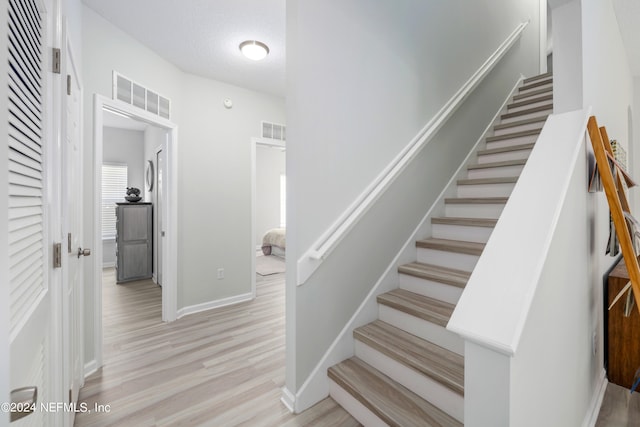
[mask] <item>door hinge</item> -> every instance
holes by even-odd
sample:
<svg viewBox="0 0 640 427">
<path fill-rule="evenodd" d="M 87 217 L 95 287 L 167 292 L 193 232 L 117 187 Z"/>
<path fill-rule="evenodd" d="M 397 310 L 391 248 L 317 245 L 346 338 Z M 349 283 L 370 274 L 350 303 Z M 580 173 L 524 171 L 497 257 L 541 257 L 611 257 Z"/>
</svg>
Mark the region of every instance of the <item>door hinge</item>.
<svg viewBox="0 0 640 427">
<path fill-rule="evenodd" d="M 71 247 L 72 245 L 72 234 L 70 233 L 68 233 L 68 253 L 71 253 L 72 251 Z"/>
<path fill-rule="evenodd" d="M 52 72 L 56 74 L 60 74 L 61 72 L 61 50 L 58 48 L 52 48 Z"/>
<path fill-rule="evenodd" d="M 61 268 L 62 260 L 62 256 L 61 254 L 62 250 L 61 243 L 54 243 L 53 252 L 53 267 L 56 268 Z"/>
<path fill-rule="evenodd" d="M 71 95 L 71 75 L 67 75 L 67 95 Z"/>
</svg>

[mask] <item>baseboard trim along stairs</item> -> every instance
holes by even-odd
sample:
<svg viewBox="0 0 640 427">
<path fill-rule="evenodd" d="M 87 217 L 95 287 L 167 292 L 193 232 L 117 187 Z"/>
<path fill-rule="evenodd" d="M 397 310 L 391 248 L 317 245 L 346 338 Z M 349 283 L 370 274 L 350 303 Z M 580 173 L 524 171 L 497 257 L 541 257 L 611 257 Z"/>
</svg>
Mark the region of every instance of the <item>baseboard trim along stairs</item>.
<svg viewBox="0 0 640 427">
<path fill-rule="evenodd" d="M 458 180 L 455 197 L 445 198 L 442 215 L 431 217 L 431 235 L 417 241 L 415 261 L 398 266 L 399 279 L 398 288 L 377 296 L 378 319 L 354 330 L 354 356 L 329 368 L 328 372 L 330 395 L 364 426 L 462 426 L 464 422 L 464 342 L 460 337 L 446 329 L 447 323 L 504 208 L 548 115 L 553 111 L 552 75 L 544 74 L 523 81 L 481 148 L 477 152 L 477 158 L 467 166 L 467 176 Z"/>
</svg>

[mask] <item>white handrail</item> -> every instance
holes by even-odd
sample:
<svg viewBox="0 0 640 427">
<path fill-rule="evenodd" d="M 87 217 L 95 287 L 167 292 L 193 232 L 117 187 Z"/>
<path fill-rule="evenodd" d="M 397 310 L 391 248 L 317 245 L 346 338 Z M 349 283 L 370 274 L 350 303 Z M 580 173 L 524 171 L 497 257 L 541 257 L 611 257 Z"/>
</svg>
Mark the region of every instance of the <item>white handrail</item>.
<svg viewBox="0 0 640 427">
<path fill-rule="evenodd" d="M 511 34 L 456 93 L 420 131 L 404 149 L 397 155 L 340 216 L 314 243 L 299 259 L 297 263 L 297 285 L 302 285 L 313 273 L 327 256 L 337 245 L 347 233 L 372 206 L 373 204 L 408 165 L 411 161 L 431 139 L 443 125 L 520 37 L 529 21 L 519 24 Z"/>
</svg>

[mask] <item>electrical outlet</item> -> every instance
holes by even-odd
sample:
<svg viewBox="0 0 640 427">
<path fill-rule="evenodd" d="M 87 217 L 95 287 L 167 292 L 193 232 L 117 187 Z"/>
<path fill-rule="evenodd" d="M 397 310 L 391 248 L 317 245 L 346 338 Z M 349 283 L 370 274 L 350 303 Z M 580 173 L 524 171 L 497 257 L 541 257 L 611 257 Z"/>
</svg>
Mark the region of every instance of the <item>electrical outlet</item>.
<svg viewBox="0 0 640 427">
<path fill-rule="evenodd" d="M 219 268 L 217 271 L 217 279 L 219 280 L 224 279 L 224 268 Z"/>
</svg>

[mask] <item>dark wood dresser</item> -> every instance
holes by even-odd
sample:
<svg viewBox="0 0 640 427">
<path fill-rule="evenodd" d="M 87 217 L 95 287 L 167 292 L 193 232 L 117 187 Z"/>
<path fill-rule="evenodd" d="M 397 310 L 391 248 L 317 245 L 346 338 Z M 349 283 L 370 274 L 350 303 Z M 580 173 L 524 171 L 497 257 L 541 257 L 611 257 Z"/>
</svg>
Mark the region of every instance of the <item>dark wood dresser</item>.
<svg viewBox="0 0 640 427">
<path fill-rule="evenodd" d="M 624 317 L 625 294 L 609 312 L 605 314 L 607 330 L 607 348 L 606 346 L 608 364 L 607 371 L 609 381 L 629 389 L 631 388 L 635 372 L 640 366 L 640 316 L 638 312 L 638 308 L 634 306 L 629 317 Z M 623 258 L 608 276 L 608 284 L 605 297 L 607 304 L 605 311 L 615 297 L 629 281 L 629 277 Z"/>
</svg>

